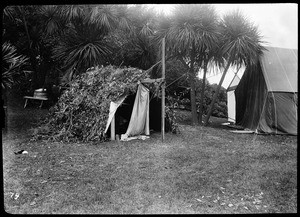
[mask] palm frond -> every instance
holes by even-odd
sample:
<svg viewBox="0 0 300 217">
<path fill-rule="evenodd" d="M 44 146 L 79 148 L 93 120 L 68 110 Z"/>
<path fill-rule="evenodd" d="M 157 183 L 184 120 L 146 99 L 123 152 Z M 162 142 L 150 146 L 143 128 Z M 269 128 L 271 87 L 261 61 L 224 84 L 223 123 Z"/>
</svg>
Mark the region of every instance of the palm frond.
<svg viewBox="0 0 300 217">
<path fill-rule="evenodd" d="M 60 17 L 64 18 L 69 21 L 79 18 L 83 17 L 85 14 L 86 6 L 84 5 L 63 5 L 58 7 L 58 13 Z"/>
<path fill-rule="evenodd" d="M 28 72 L 24 70 L 24 66 L 26 66 L 28 58 L 22 55 L 17 55 L 17 50 L 14 46 L 7 42 L 2 43 L 2 79 L 1 84 L 2 88 L 11 88 L 13 84 L 17 83 L 19 82 L 18 78 L 23 74 Z"/>
<path fill-rule="evenodd" d="M 76 67 L 80 72 L 84 72 L 88 68 L 97 65 L 105 64 L 109 55 L 112 51 L 112 47 L 105 37 L 100 34 L 98 35 L 96 29 L 94 32 L 90 30 L 90 34 L 89 37 L 84 37 L 84 35 L 78 34 L 74 35 L 72 34 L 63 41 L 53 49 L 54 57 L 55 59 L 62 60 L 66 69 L 73 68 L 71 67 Z"/>
<path fill-rule="evenodd" d="M 43 19 L 43 24 L 44 30 L 47 35 L 51 35 L 63 29 L 66 23 L 66 19 L 62 19 L 62 18 L 60 15 L 60 7 L 56 5 L 43 5 L 38 8 L 38 13 L 40 14 L 42 21 Z"/>
<path fill-rule="evenodd" d="M 161 38 L 166 37 L 166 51 L 175 54 L 179 54 L 184 57 L 188 57 L 192 55 L 191 52 L 197 55 L 196 59 L 200 62 L 196 65 L 202 65 L 203 58 L 208 52 L 210 59 L 217 53 L 214 51 L 218 49 L 218 43 L 220 36 L 218 24 L 219 18 L 213 6 L 209 5 L 202 5 L 198 4 L 194 5 L 177 5 L 174 9 L 173 15 L 171 17 L 167 17 L 160 19 L 158 30 L 153 38 L 153 43 L 161 43 Z"/>
<path fill-rule="evenodd" d="M 250 22 L 239 10 L 235 10 L 235 11 L 225 14 L 223 18 L 220 23 L 220 30 L 222 34 L 221 41 L 221 55 L 228 59 L 229 56 L 233 57 L 233 61 L 232 64 L 239 66 L 243 64 L 245 65 L 252 64 L 256 64 L 259 57 L 264 49 L 265 49 L 262 45 L 263 42 L 257 26 Z"/>
<path fill-rule="evenodd" d="M 3 10 L 3 15 L 7 17 L 9 18 L 7 19 L 14 20 L 15 8 L 14 6 L 6 6 Z"/>
<path fill-rule="evenodd" d="M 128 7 L 127 5 L 118 5 L 116 9 L 117 11 L 118 24 L 118 28 L 124 31 L 131 31 L 131 27 L 132 25 L 129 12 Z"/>
<path fill-rule="evenodd" d="M 100 5 L 98 6 L 92 7 L 91 11 L 90 18 L 91 23 L 95 23 L 99 25 L 101 28 L 111 30 L 115 28 L 118 24 L 118 11 L 115 5 Z"/>
</svg>

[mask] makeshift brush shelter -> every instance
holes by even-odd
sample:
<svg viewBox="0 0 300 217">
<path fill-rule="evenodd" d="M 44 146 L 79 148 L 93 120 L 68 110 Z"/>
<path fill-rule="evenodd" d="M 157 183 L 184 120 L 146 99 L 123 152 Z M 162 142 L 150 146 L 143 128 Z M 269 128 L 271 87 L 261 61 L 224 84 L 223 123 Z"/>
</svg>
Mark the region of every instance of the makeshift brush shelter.
<svg viewBox="0 0 300 217">
<path fill-rule="evenodd" d="M 104 141 L 110 138 L 112 125 L 114 125 L 114 134 L 130 136 L 143 135 L 150 135 L 150 130 L 161 131 L 161 99 L 159 99 L 159 86 L 163 81 L 160 79 L 150 79 L 149 71 L 145 71 L 135 68 L 118 68 L 111 65 L 106 67 L 98 67 L 90 69 L 81 75 L 76 77 L 72 82 L 69 89 L 65 91 L 51 111 L 39 131 L 38 136 L 45 137 L 55 140 L 72 141 Z M 173 111 L 166 107 L 165 126 L 165 130 L 175 132 L 177 128 Z"/>
<path fill-rule="evenodd" d="M 236 106 L 236 124 L 252 130 L 258 133 L 287 134 L 297 135 L 297 127 L 298 95 L 298 50 L 272 47 L 267 47 L 256 66 L 246 67 L 245 71 L 238 85 L 235 90 Z"/>
</svg>

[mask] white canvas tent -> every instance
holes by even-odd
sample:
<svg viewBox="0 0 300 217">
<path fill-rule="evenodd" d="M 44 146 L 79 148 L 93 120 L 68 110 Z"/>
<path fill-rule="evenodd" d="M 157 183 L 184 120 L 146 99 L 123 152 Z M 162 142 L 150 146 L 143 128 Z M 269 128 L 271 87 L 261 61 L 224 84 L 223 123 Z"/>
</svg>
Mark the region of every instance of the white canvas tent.
<svg viewBox="0 0 300 217">
<path fill-rule="evenodd" d="M 235 94 L 234 92 L 236 88 L 240 81 L 240 79 L 236 72 L 233 78 L 227 89 L 227 105 L 228 117 L 228 121 L 231 122 L 235 123 L 236 119 L 235 121 L 236 113 L 235 115 L 236 109 L 236 105 Z"/>
</svg>

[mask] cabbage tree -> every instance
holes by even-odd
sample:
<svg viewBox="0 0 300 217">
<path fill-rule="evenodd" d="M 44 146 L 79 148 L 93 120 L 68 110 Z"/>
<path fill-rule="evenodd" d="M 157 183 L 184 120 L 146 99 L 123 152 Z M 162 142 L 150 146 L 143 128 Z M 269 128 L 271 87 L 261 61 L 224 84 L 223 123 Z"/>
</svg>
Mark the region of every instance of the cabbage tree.
<svg viewBox="0 0 300 217">
<path fill-rule="evenodd" d="M 180 61 L 188 71 L 188 75 L 190 90 L 190 96 L 192 115 L 192 124 L 198 124 L 196 102 L 195 84 L 196 74 L 203 65 L 207 64 L 208 60 L 213 57 L 213 53 L 216 49 L 216 45 L 218 45 L 219 35 L 217 25 L 218 21 L 218 17 L 213 6 L 205 4 L 204 5 L 196 4 L 183 4 L 175 6 L 175 7 L 171 16 L 161 20 L 157 35 L 161 40 L 164 36 L 166 40 L 166 54 L 174 56 Z"/>
<path fill-rule="evenodd" d="M 110 58 L 113 52 L 114 44 L 113 38 L 110 37 L 110 33 L 119 28 L 128 28 L 128 19 L 124 11 L 126 8 L 116 5 L 77 5 L 75 6 L 68 5 L 64 6 L 60 6 L 59 13 L 61 18 L 66 21 L 65 25 L 66 29 L 62 31 L 57 44 L 56 45 L 53 50 L 53 56 L 56 60 L 60 61 L 63 66 L 64 70 L 68 72 L 72 75 L 73 72 L 83 72 L 88 68 L 98 65 L 106 65 L 110 62 Z"/>
<path fill-rule="evenodd" d="M 226 63 L 221 79 L 215 92 L 206 117 L 205 118 L 204 125 L 207 125 L 210 117 L 212 113 L 214 105 L 227 72 L 230 66 L 235 66 L 239 67 L 242 65 L 251 65 L 256 64 L 263 50 L 266 49 L 262 45 L 263 42 L 257 26 L 250 22 L 239 10 L 235 10 L 224 15 L 220 22 L 219 30 L 221 35 L 220 42 L 219 40 L 220 45 L 219 56 L 224 58 Z"/>
</svg>

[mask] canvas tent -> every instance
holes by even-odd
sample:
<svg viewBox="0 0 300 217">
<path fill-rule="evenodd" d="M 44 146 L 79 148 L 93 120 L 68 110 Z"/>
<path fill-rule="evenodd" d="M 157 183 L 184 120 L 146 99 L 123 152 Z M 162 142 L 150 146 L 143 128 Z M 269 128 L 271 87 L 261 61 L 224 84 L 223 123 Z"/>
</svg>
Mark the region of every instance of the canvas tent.
<svg viewBox="0 0 300 217">
<path fill-rule="evenodd" d="M 297 135 L 297 121 L 298 99 L 298 50 L 272 47 L 266 47 L 268 51 L 264 51 L 257 65 L 251 67 L 247 67 L 238 85 L 235 90 L 236 106 L 236 124 L 252 130 L 259 133 L 286 134 Z"/>
<path fill-rule="evenodd" d="M 236 72 L 232 80 L 227 89 L 227 105 L 228 117 L 228 121 L 231 122 L 236 123 L 235 118 L 236 104 L 235 95 L 234 93 L 236 88 L 240 81 L 240 79 Z"/>
</svg>

